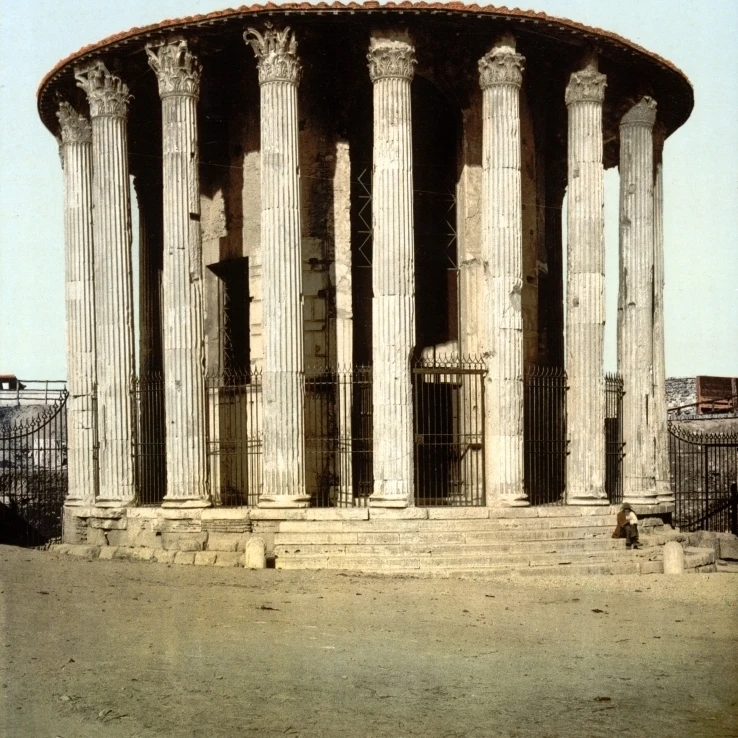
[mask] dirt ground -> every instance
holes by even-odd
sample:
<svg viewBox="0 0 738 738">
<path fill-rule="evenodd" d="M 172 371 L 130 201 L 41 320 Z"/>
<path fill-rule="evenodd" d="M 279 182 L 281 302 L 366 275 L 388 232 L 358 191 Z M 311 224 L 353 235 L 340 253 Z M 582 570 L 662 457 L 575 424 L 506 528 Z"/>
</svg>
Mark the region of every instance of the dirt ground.
<svg viewBox="0 0 738 738">
<path fill-rule="evenodd" d="M 731 574 L 543 579 L 516 576 L 460 580 L 369 577 L 328 572 L 283 572 L 82 560 L 52 553 L 0 547 L 0 732 L 3 738 L 301 737 L 424 738 L 655 736 L 738 736 L 738 576 Z"/>
</svg>

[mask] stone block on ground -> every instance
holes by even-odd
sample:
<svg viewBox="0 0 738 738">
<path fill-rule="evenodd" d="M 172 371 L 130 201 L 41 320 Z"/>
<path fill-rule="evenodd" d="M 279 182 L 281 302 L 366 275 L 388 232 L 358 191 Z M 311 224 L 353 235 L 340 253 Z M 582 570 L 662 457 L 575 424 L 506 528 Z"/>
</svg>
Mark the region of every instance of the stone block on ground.
<svg viewBox="0 0 738 738">
<path fill-rule="evenodd" d="M 168 564 L 174 563 L 175 558 L 178 552 L 174 551 L 169 551 L 162 549 L 158 549 L 154 551 L 154 560 L 159 563 Z"/>
<path fill-rule="evenodd" d="M 237 552 L 218 552 L 216 557 L 215 566 L 226 567 L 239 567 L 244 565 L 244 554 Z"/>
<path fill-rule="evenodd" d="M 684 574 L 685 560 L 684 550 L 681 544 L 675 541 L 668 541 L 663 548 L 663 568 L 664 574 Z"/>
<path fill-rule="evenodd" d="M 92 559 L 99 557 L 99 548 L 95 546 L 83 545 L 71 545 L 68 550 L 68 554 L 75 557 Z"/>
<path fill-rule="evenodd" d="M 131 558 L 136 561 L 153 561 L 155 551 L 150 548 L 139 547 L 132 549 Z"/>
<path fill-rule="evenodd" d="M 719 547 L 718 558 L 726 560 L 738 560 L 738 536 L 730 534 L 721 534 L 718 539 L 719 541 Z"/>
<path fill-rule="evenodd" d="M 99 559 L 104 560 L 113 560 L 117 555 L 118 547 L 111 546 L 100 548 Z"/>
<path fill-rule="evenodd" d="M 194 564 L 198 566 L 207 565 L 211 566 L 215 564 L 217 556 L 217 552 L 213 551 L 200 551 L 195 553 L 194 558 Z"/>
<path fill-rule="evenodd" d="M 245 568 L 254 569 L 262 569 L 266 568 L 266 545 L 262 538 L 254 536 L 250 538 L 245 547 Z"/>
<path fill-rule="evenodd" d="M 177 551 L 174 558 L 174 563 L 180 565 L 193 565 L 195 558 L 195 553 L 191 552 Z"/>
</svg>

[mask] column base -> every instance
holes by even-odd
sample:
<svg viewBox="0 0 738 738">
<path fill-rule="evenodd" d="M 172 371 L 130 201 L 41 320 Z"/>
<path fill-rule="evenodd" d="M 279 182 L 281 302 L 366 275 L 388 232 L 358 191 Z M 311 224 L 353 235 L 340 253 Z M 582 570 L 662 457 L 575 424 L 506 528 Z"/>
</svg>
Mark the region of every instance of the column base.
<svg viewBox="0 0 738 738">
<path fill-rule="evenodd" d="M 408 497 L 402 496 L 374 495 L 374 494 L 369 497 L 369 508 L 405 508 L 409 507 Z"/>
<path fill-rule="evenodd" d="M 182 498 L 165 496 L 161 504 L 161 508 L 207 508 L 212 506 L 212 502 L 206 498 Z"/>
<path fill-rule="evenodd" d="M 89 498 L 66 498 L 64 502 L 64 507 L 87 507 L 94 506 L 96 502 L 93 496 Z"/>
<path fill-rule="evenodd" d="M 622 504 L 652 506 L 658 505 L 658 496 L 643 496 L 631 495 L 623 497 Z"/>
<path fill-rule="evenodd" d="M 286 509 L 305 508 L 309 507 L 311 498 L 306 495 L 272 495 L 274 496 L 263 497 L 259 500 L 258 507 L 264 509 L 284 508 Z"/>
<path fill-rule="evenodd" d="M 104 508 L 121 508 L 134 506 L 134 498 L 126 499 L 112 499 L 98 498 L 92 503 L 95 507 Z"/>
</svg>

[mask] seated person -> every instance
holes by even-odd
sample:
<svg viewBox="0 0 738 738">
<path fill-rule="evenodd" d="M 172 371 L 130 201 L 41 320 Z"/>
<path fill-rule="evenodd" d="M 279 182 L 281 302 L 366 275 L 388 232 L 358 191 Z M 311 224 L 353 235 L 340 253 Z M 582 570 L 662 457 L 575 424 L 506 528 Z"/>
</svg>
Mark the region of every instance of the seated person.
<svg viewBox="0 0 738 738">
<path fill-rule="evenodd" d="M 638 520 L 637 516 L 628 503 L 623 503 L 621 510 L 617 515 L 617 525 L 612 537 L 615 538 L 626 538 L 626 548 L 630 549 L 632 548 L 639 549 L 641 548 L 638 537 Z"/>
</svg>

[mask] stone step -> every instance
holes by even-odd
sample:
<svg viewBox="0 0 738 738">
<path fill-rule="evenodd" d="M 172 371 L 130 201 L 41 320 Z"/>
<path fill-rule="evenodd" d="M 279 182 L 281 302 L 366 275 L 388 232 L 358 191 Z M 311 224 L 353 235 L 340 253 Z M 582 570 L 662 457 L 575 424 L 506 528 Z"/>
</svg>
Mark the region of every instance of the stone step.
<svg viewBox="0 0 738 738">
<path fill-rule="evenodd" d="M 435 531 L 415 531 L 381 532 L 377 531 L 355 532 L 279 532 L 275 534 L 275 545 L 291 546 L 317 544 L 328 545 L 356 545 L 415 544 L 433 546 L 444 544 L 491 544 L 499 542 L 534 541 L 611 539 L 611 528 L 593 527 L 591 528 L 579 528 L 503 530 Z"/>
<path fill-rule="evenodd" d="M 313 532 L 342 533 L 383 532 L 452 532 L 502 530 L 536 530 L 570 528 L 615 528 L 616 516 L 608 515 L 597 516 L 571 516 L 491 519 L 487 518 L 452 520 L 439 520 L 417 519 L 404 520 L 390 519 L 312 521 L 279 521 L 278 528 L 279 533 L 304 533 Z"/>
<path fill-rule="evenodd" d="M 276 556 L 276 567 L 283 569 L 340 569 L 360 571 L 436 569 L 452 569 L 456 570 L 489 569 L 500 567 L 515 569 L 522 567 L 540 567 L 579 564 L 606 564 L 621 560 L 646 560 L 647 556 L 639 555 L 632 551 L 582 551 L 568 554 L 509 554 L 487 555 L 458 553 L 451 555 L 420 555 L 416 554 L 375 556 L 362 554 L 340 554 L 336 555 L 306 554 Z"/>
<path fill-rule="evenodd" d="M 625 550 L 625 539 L 600 538 L 584 540 L 576 539 L 568 540 L 564 539 L 551 541 L 516 541 L 475 544 L 429 544 L 400 542 L 396 544 L 307 544 L 287 545 L 280 543 L 275 544 L 275 556 L 306 555 L 325 555 L 332 556 L 344 554 L 393 555 L 415 554 L 420 555 L 451 555 L 459 553 L 470 554 L 537 553 L 556 553 L 563 554 L 571 552 Z"/>
</svg>

